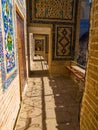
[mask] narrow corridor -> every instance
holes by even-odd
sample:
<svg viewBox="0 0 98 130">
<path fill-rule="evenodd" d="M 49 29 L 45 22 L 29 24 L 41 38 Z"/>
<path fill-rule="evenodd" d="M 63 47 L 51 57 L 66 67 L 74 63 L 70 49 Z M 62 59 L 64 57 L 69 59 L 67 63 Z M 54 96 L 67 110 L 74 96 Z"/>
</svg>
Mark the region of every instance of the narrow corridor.
<svg viewBox="0 0 98 130">
<path fill-rule="evenodd" d="M 19 115 L 16 125 L 15 130 L 79 130 L 79 110 L 81 94 L 80 94 L 78 86 L 70 79 L 63 76 L 56 76 L 54 77 L 49 75 L 46 68 L 47 68 L 47 63 L 39 56 L 40 57 L 36 59 L 36 56 L 33 63 L 33 69 L 31 76 L 28 80 L 28 88 L 27 88 L 25 96 L 24 95 L 23 99 L 20 112 Z M 35 65 L 36 68 L 34 68 Z"/>
<path fill-rule="evenodd" d="M 98 0 L 0 0 L 0 130 L 98 130 L 98 16 Z"/>
</svg>

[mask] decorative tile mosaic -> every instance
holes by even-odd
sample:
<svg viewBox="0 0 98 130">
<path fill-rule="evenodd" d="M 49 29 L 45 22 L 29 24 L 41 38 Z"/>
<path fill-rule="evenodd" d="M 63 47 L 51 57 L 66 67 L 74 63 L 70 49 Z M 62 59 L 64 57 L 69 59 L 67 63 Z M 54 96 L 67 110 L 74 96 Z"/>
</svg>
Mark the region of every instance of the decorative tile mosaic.
<svg viewBox="0 0 98 130">
<path fill-rule="evenodd" d="M 73 25 L 69 25 L 65 24 L 66 25 L 62 24 L 64 25 L 60 24 L 60 25 L 59 24 L 55 25 L 53 27 L 53 33 L 54 31 L 52 38 L 53 43 L 52 48 L 53 58 L 52 56 L 53 60 L 73 60 L 74 58 L 75 44 L 74 40 L 75 42 L 75 36 L 74 27 Z"/>
<path fill-rule="evenodd" d="M 33 24 L 39 27 L 40 26 L 44 26 L 44 28 L 48 24 L 52 26 L 52 47 L 53 51 L 52 60 L 70 60 L 74 58 L 74 52 L 76 37 L 76 31 L 77 19 L 78 1 L 80 0 L 29 0 L 29 19 L 30 24 Z M 57 26 L 58 25 L 60 26 Z"/>
<path fill-rule="evenodd" d="M 47 19 L 52 21 L 54 20 L 58 20 L 56 19 L 66 21 L 73 21 L 74 19 L 75 10 L 74 12 L 75 4 L 75 0 L 31 0 L 32 3 L 30 3 L 32 10 L 31 12 L 30 10 L 31 16 L 31 20 L 43 20 L 41 19 L 47 20 Z"/>
<path fill-rule="evenodd" d="M 16 64 L 15 54 L 14 39 L 13 25 L 12 10 L 12 6 L 11 2 L 13 1 L 10 0 L 1 0 L 1 4 L 0 9 L 1 10 L 0 19 L 1 19 L 0 24 L 1 26 L 3 23 L 2 30 L 0 27 L 0 31 L 1 30 L 0 35 L 3 40 L 4 41 L 0 40 L 1 41 L 0 44 L 0 57 L 1 67 L 2 79 L 2 83 L 3 89 L 7 88 L 16 75 L 17 73 L 16 66 L 15 68 Z M 1 32 L 2 32 L 4 33 L 1 34 Z"/>
<path fill-rule="evenodd" d="M 15 58 L 14 45 L 14 41 L 13 26 L 12 11 L 12 6 L 9 0 L 2 0 L 2 15 L 3 21 L 4 35 L 4 39 L 5 49 L 6 55 L 5 53 L 6 57 L 6 70 L 8 74 L 15 66 Z"/>
<path fill-rule="evenodd" d="M 0 7 L 0 88 L 1 90 L 2 83 L 1 79 L 2 80 L 1 78 L 3 78 L 5 77 L 5 75 L 2 77 L 1 76 L 4 74 L 2 73 L 4 69 L 4 60 L 3 49 L 2 40 L 2 36 L 1 23 L 1 9 Z M 1 71 L 1 69 L 2 69 L 2 70 Z"/>
<path fill-rule="evenodd" d="M 55 53 L 55 57 L 61 58 L 62 57 L 67 58 L 71 58 L 72 56 L 71 52 L 73 52 L 72 48 L 73 50 L 73 38 L 72 40 L 73 36 L 73 27 L 71 26 L 67 26 L 69 25 L 65 26 L 58 25 L 57 24 L 56 28 L 55 32 L 56 30 L 55 35 L 56 35 L 55 38 L 56 36 L 55 47 L 56 45 L 55 49 L 56 47 Z"/>
</svg>

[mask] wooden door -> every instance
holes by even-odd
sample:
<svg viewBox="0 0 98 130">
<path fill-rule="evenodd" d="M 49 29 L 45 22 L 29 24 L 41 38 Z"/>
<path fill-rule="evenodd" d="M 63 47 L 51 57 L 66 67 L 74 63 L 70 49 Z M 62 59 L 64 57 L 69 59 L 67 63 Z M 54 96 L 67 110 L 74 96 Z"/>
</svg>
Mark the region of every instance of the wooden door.
<svg viewBox="0 0 98 130">
<path fill-rule="evenodd" d="M 26 63 L 25 50 L 25 46 L 24 31 L 24 22 L 18 13 L 16 13 L 17 27 L 16 31 L 17 29 L 17 36 L 18 50 L 18 54 L 19 68 L 19 75 L 20 81 L 21 91 L 21 95 L 22 93 L 22 92 L 26 83 L 27 78 L 26 69 Z"/>
</svg>

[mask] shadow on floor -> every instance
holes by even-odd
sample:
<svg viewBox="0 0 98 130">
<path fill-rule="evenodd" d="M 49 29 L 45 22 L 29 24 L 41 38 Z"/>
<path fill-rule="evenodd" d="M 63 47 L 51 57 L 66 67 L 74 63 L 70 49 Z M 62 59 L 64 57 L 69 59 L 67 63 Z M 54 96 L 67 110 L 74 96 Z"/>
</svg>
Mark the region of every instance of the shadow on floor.
<svg viewBox="0 0 98 130">
<path fill-rule="evenodd" d="M 55 106 L 55 111 L 57 123 L 57 126 L 56 126 L 58 130 L 79 130 L 79 121 L 80 109 L 80 105 L 82 97 L 82 92 L 79 91 L 79 87 L 70 79 L 64 78 L 66 77 L 62 77 L 58 76 L 60 77 L 51 77 L 49 78 L 50 82 L 49 83 L 53 91 L 54 98 L 56 107 Z"/>
<path fill-rule="evenodd" d="M 29 76 L 32 77 L 44 77 L 49 75 L 49 71 L 47 70 L 39 70 L 35 71 L 30 71 Z"/>
<path fill-rule="evenodd" d="M 45 87 L 44 84 L 43 78 L 41 78 L 42 84 L 42 130 L 47 130 L 46 123 L 46 112 L 45 101 L 45 97 L 44 94 L 45 96 L 44 87 Z"/>
<path fill-rule="evenodd" d="M 82 96 L 82 94 L 79 90 L 79 87 L 69 78 L 64 77 L 60 76 L 56 77 L 52 76 L 48 76 L 50 75 L 44 77 L 43 75 L 41 76 L 38 72 L 35 77 L 29 78 L 29 84 L 24 98 L 22 102 L 22 106 L 17 125 L 15 130 L 79 130 L 79 122 L 80 104 Z"/>
<path fill-rule="evenodd" d="M 59 77 L 53 77 L 48 75 L 48 73 L 45 74 L 47 75 L 43 75 L 41 71 L 33 73 L 33 77 L 41 77 L 42 85 L 42 127 L 43 129 L 41 130 L 47 130 L 46 120 L 46 111 L 45 100 L 45 96 L 52 96 L 50 95 L 45 95 L 45 90 L 44 90 L 46 86 L 45 87 L 43 78 L 44 76 L 48 76 L 49 81 L 49 85 L 51 88 L 52 89 L 55 103 L 55 111 L 57 126 L 55 126 L 57 130 L 79 130 L 79 121 L 80 109 L 80 105 L 82 97 L 82 93 L 79 91 L 79 87 L 69 78 L 63 77 L 57 76 Z M 46 70 L 45 72 L 47 72 Z"/>
<path fill-rule="evenodd" d="M 45 60 L 43 59 L 33 59 L 34 62 L 39 62 L 40 60 L 40 62 Z"/>
</svg>

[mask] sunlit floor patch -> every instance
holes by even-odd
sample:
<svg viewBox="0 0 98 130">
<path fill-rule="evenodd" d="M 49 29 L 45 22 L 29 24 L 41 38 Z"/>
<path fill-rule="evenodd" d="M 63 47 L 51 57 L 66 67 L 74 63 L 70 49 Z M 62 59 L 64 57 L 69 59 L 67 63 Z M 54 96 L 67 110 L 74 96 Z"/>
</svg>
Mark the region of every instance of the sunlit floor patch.
<svg viewBox="0 0 98 130">
<path fill-rule="evenodd" d="M 76 100 L 79 99 L 80 99 L 79 91 L 78 87 L 72 80 L 62 76 L 55 77 L 47 75 L 40 74 L 41 72 L 38 75 L 38 73 L 34 76 L 28 79 L 28 88 L 27 88 L 25 96 L 24 95 L 23 99 L 20 112 L 19 115 L 16 125 L 15 130 L 79 130 L 79 114 L 80 100 Z M 41 64 L 41 62 L 39 66 L 39 62 L 35 61 L 36 67 L 38 68 Z"/>
</svg>

